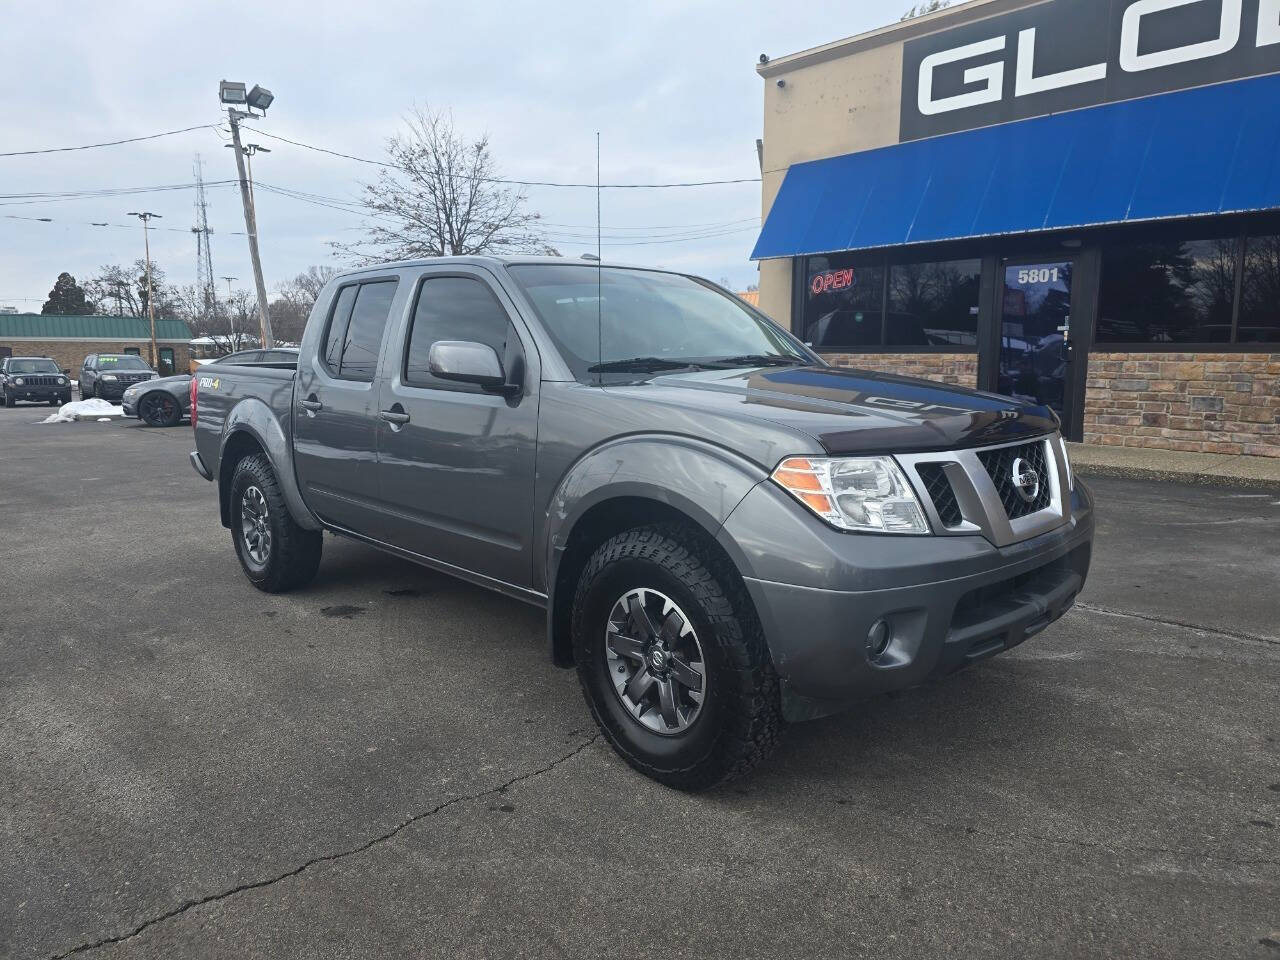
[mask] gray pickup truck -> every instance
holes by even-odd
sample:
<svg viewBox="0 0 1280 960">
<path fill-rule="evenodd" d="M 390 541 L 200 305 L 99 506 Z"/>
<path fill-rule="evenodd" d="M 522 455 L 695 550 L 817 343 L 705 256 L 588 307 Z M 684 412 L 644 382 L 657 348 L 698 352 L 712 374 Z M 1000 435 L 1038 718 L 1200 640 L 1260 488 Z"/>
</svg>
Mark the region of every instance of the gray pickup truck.
<svg viewBox="0 0 1280 960">
<path fill-rule="evenodd" d="M 309 319 L 296 366 L 222 366 L 192 378 L 193 467 L 217 485 L 221 516 L 249 581 L 271 593 L 300 587 L 317 573 L 325 529 L 543 607 L 551 660 L 576 667 L 589 708 L 606 737 L 628 764 L 670 786 L 697 790 L 749 769 L 770 751 L 785 723 L 825 715 L 872 695 L 914 686 L 1015 646 L 1065 613 L 1086 581 L 1094 526 L 1091 496 L 1071 472 L 1056 416 L 1046 408 L 919 380 L 833 368 L 761 313 L 707 281 L 675 273 L 554 259 L 476 257 L 392 263 L 339 275 L 324 288 Z"/>
</svg>

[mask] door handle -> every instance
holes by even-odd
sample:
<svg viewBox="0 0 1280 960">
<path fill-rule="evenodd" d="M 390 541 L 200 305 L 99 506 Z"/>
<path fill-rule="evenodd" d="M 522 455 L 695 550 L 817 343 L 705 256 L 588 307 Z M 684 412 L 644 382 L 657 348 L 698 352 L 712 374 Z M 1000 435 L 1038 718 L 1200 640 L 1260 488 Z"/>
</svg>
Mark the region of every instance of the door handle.
<svg viewBox="0 0 1280 960">
<path fill-rule="evenodd" d="M 379 412 L 382 419 L 396 426 L 404 425 L 410 421 L 410 414 L 392 409 L 393 410 L 383 410 Z"/>
<path fill-rule="evenodd" d="M 317 399 L 313 398 L 307 398 L 300 401 L 299 404 L 303 409 L 309 412 L 317 412 L 323 409 L 323 403 Z"/>
</svg>

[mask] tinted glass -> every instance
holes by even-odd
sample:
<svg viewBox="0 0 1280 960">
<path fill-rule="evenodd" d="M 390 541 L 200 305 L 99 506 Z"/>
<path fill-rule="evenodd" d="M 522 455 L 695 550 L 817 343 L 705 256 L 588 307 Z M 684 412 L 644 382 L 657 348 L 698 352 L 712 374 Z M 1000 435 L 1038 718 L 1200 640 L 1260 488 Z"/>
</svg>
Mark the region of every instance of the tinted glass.
<svg viewBox="0 0 1280 960">
<path fill-rule="evenodd" d="M 298 354 L 294 351 L 290 350 L 269 350 L 262 353 L 261 362 L 274 363 L 297 363 Z"/>
<path fill-rule="evenodd" d="M 1280 343 L 1280 236 L 1262 236 L 1247 238 L 1237 335 L 1237 341 L 1249 343 Z"/>
<path fill-rule="evenodd" d="M 54 361 L 47 359 L 19 359 L 8 361 L 5 368 L 8 373 L 15 374 L 60 374 L 61 372 Z"/>
<path fill-rule="evenodd" d="M 1003 279 L 1000 358 L 998 389 L 1000 393 L 1030 402 L 1048 405 L 1061 414 L 1064 408 L 1066 370 L 1069 356 L 1063 328 L 1069 326 L 1074 265 L 1070 260 L 1039 263 L 1005 265 Z"/>
<path fill-rule="evenodd" d="M 1226 238 L 1180 242 L 1176 240 L 1112 246 L 1104 249 L 1096 340 L 1100 342 L 1139 343 L 1218 343 L 1230 341 L 1233 307 L 1237 240 Z"/>
<path fill-rule="evenodd" d="M 333 374 L 338 374 L 342 346 L 347 330 L 348 323 L 358 287 L 353 285 L 343 288 L 338 294 L 329 320 L 322 357 L 324 366 Z"/>
<path fill-rule="evenodd" d="M 387 324 L 391 304 L 397 284 L 394 280 L 362 284 L 359 288 L 345 337 L 338 375 L 345 379 L 371 381 L 375 375 L 382 338 Z"/>
<path fill-rule="evenodd" d="M 976 346 L 981 268 L 981 262 L 975 259 L 940 262 L 893 265 L 889 267 L 888 308 L 885 343 L 894 346 L 938 346 L 949 345 Z"/>
<path fill-rule="evenodd" d="M 428 361 L 431 345 L 440 340 L 472 341 L 486 344 L 494 349 L 507 371 L 512 369 L 508 352 L 518 346 L 506 311 L 486 284 L 476 279 L 461 277 L 439 277 L 425 280 L 420 290 L 405 358 L 404 381 L 411 385 L 468 390 L 480 388 L 436 378 L 430 374 Z"/>
<path fill-rule="evenodd" d="M 808 258 L 801 338 L 816 349 L 879 345 L 882 341 L 884 268 L 880 265 L 856 265 L 848 257 L 820 256 Z"/>
<path fill-rule="evenodd" d="M 584 265 L 516 265 L 508 270 L 523 288 L 563 358 L 581 382 L 595 382 L 598 374 L 591 369 L 599 364 L 641 358 L 654 358 L 671 364 L 712 363 L 752 354 L 803 359 L 802 352 L 784 332 L 748 308 L 742 301 L 692 277 L 653 271 L 595 267 Z M 605 371 L 605 376 L 634 379 L 637 372 Z"/>
</svg>

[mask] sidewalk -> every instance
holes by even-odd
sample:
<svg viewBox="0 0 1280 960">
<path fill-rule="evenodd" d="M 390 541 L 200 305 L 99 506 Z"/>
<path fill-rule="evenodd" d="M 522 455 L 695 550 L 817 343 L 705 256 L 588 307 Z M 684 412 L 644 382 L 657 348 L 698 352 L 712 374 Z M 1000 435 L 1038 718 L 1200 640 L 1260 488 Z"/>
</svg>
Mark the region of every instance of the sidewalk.
<svg viewBox="0 0 1280 960">
<path fill-rule="evenodd" d="M 1206 485 L 1255 488 L 1280 491 L 1280 458 L 1181 452 L 1141 448 L 1069 443 L 1068 447 L 1073 469 L 1081 475 L 1176 481 Z"/>
</svg>

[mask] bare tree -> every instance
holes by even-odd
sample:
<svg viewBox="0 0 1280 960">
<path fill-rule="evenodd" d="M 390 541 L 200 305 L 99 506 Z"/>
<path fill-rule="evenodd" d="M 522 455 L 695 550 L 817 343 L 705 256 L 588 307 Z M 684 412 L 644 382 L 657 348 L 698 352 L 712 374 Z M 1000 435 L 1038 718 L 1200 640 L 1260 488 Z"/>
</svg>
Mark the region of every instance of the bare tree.
<svg viewBox="0 0 1280 960">
<path fill-rule="evenodd" d="M 529 252 L 554 253 L 536 227 L 541 215 L 527 211 L 525 191 L 500 184 L 487 133 L 470 142 L 455 130 L 451 113 L 415 107 L 406 118 L 406 131 L 387 140 L 386 150 L 394 169 L 381 170 L 375 183 L 364 183 L 362 202 L 370 218 L 363 244 L 331 243 L 337 253 L 363 263 L 431 256 Z"/>
<path fill-rule="evenodd" d="M 287 343 L 296 343 L 300 341 L 308 317 L 323 287 L 338 271 L 333 266 L 324 265 L 311 267 L 279 286 L 277 298 L 270 303 L 269 310 L 273 323 L 273 331 L 278 339 Z"/>
<path fill-rule="evenodd" d="M 900 18 L 900 22 L 928 14 L 933 13 L 950 6 L 951 0 L 925 0 L 925 2 L 914 5 L 905 12 Z"/>
</svg>

